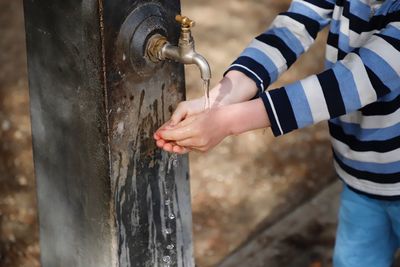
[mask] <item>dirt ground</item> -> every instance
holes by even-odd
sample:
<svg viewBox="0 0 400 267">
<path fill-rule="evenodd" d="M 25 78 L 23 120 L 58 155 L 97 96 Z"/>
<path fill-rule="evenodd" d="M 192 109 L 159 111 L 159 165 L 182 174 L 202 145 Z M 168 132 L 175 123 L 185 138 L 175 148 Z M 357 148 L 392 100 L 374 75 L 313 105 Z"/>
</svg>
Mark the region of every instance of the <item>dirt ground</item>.
<svg viewBox="0 0 400 267">
<path fill-rule="evenodd" d="M 311 197 L 335 179 L 331 164 L 331 153 L 325 124 L 321 124 L 275 139 L 268 130 L 261 130 L 226 139 L 222 144 L 206 155 L 194 154 L 190 156 L 196 262 L 200 267 L 207 267 L 215 265 L 247 239 L 273 223 L 295 207 Z M 28 89 L 26 77 L 26 59 L 22 7 L 21 0 L 0 0 L 0 156 L 0 267 L 40 267 L 39 256 L 37 217 L 31 145 Z M 198 51 L 204 54 L 213 68 L 213 85 L 217 82 L 225 69 L 255 35 L 263 31 L 278 12 L 287 9 L 290 0 L 240 0 L 222 1 L 200 0 L 182 0 L 183 13 L 197 21 L 194 31 Z M 322 69 L 324 50 L 322 45 L 326 37 L 324 32 L 314 47 L 272 87 L 279 86 Z M 198 70 L 190 67 L 187 71 L 187 83 L 188 97 L 193 98 L 201 94 Z M 295 266 L 310 266 L 311 260 Z M 333 235 L 330 242 L 325 249 L 330 251 Z M 311 230 L 309 239 L 314 238 Z M 335 228 L 334 224 L 326 227 Z"/>
<path fill-rule="evenodd" d="M 23 27 L 22 7 L 20 1 L 0 1 L 0 26 L 1 30 L 0 45 L 0 89 L 0 213 L 0 266 L 8 266 L 34 267 L 39 266 L 39 254 L 36 207 L 35 200 L 30 126 L 29 113 L 29 104 L 26 75 L 25 41 Z"/>
</svg>

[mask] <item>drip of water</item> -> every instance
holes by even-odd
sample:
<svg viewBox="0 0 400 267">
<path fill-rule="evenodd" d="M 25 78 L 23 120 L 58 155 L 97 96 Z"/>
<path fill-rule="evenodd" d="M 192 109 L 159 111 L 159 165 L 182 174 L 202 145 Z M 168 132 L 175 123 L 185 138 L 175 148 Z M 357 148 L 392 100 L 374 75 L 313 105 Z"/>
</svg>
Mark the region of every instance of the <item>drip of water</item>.
<svg viewBox="0 0 400 267">
<path fill-rule="evenodd" d="M 171 214 L 170 212 L 169 217 L 171 220 L 175 219 L 175 216 L 172 212 Z"/>
<path fill-rule="evenodd" d="M 209 92 L 210 80 L 203 80 L 203 88 L 205 97 L 205 101 L 204 110 L 206 110 L 211 108 L 210 101 Z"/>
<path fill-rule="evenodd" d="M 172 244 L 168 244 L 170 245 L 167 245 L 167 249 L 170 250 L 172 250 L 176 247 Z"/>
<path fill-rule="evenodd" d="M 165 205 L 168 206 L 171 204 L 171 200 L 170 199 L 166 199 L 165 201 Z"/>
<path fill-rule="evenodd" d="M 164 262 L 168 264 L 171 262 L 171 257 L 169 256 L 164 256 L 163 259 Z"/>
<path fill-rule="evenodd" d="M 167 173 L 169 173 L 173 166 L 174 167 L 176 168 L 178 165 L 178 158 L 177 154 L 171 154 L 171 155 L 168 160 L 167 169 Z"/>
<path fill-rule="evenodd" d="M 164 233 L 167 234 L 171 234 L 172 232 L 172 230 L 168 228 L 164 230 Z"/>
</svg>

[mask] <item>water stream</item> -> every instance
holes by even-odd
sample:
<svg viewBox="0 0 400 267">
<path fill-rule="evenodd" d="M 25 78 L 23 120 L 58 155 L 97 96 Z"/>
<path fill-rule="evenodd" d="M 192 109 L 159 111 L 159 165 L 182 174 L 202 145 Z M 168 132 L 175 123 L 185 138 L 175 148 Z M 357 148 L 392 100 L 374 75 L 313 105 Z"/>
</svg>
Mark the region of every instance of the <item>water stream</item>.
<svg viewBox="0 0 400 267">
<path fill-rule="evenodd" d="M 165 196 L 165 200 L 164 204 L 168 210 L 167 215 L 167 222 L 166 228 L 164 232 L 167 236 L 172 234 L 171 224 L 168 220 L 171 221 L 176 219 L 173 209 L 172 202 L 172 197 L 166 189 Z M 167 253 L 165 253 L 162 259 L 163 263 L 163 267 L 170 267 L 172 261 L 171 254 L 175 248 L 174 244 L 170 244 L 166 246 Z M 210 80 L 203 80 L 203 88 L 205 101 L 204 106 L 204 110 L 207 110 L 211 108 L 209 94 Z M 178 155 L 173 153 L 169 157 L 167 163 L 167 169 L 166 171 L 168 175 L 173 168 L 178 168 Z"/>
<path fill-rule="evenodd" d="M 210 81 L 209 79 L 207 80 L 203 80 L 203 89 L 205 97 L 204 96 L 205 100 L 204 110 L 207 110 L 211 108 L 210 104 L 209 89 L 210 85 Z"/>
<path fill-rule="evenodd" d="M 165 199 L 164 204 L 166 207 L 166 212 L 167 216 L 166 227 L 163 234 L 167 235 L 167 242 L 171 242 L 171 234 L 173 234 L 172 221 L 176 219 L 174 212 L 173 205 L 173 192 L 169 192 L 166 186 L 165 191 Z M 161 265 L 164 267 L 170 267 L 172 263 L 172 254 L 175 252 L 173 251 L 175 247 L 173 243 L 169 243 L 166 247 L 165 253 L 162 259 L 163 264 Z M 173 153 L 169 155 L 166 166 L 166 174 L 169 174 L 173 169 L 178 167 L 178 155 Z"/>
</svg>

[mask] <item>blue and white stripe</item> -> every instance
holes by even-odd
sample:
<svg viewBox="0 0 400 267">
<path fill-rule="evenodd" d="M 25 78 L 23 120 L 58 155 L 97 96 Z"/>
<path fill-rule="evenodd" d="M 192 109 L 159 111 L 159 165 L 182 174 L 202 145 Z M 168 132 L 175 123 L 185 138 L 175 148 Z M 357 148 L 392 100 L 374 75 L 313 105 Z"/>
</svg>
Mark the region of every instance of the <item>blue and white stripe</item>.
<svg viewBox="0 0 400 267">
<path fill-rule="evenodd" d="M 294 63 L 298 57 L 312 45 L 318 32 L 329 23 L 330 27 L 326 52 L 326 70 L 281 88 L 262 93 L 261 96 L 271 121 L 271 128 L 276 136 L 328 119 L 335 159 L 335 167 L 339 176 L 353 189 L 374 196 L 388 198 L 400 198 L 400 0 L 386 0 L 377 5 L 374 0 L 293 0 L 289 11 L 279 14 L 267 31 L 256 38 L 232 65 L 229 69 L 242 71 L 256 82 L 260 90 L 264 90 Z"/>
</svg>

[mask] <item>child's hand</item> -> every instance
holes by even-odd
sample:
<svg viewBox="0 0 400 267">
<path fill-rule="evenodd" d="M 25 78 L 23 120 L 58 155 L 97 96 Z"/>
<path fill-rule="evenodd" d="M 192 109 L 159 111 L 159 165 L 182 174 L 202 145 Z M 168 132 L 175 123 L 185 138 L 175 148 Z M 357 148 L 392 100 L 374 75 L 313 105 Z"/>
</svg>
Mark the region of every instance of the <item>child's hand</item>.
<svg viewBox="0 0 400 267">
<path fill-rule="evenodd" d="M 189 152 L 191 150 L 195 150 L 205 152 L 214 147 L 230 134 L 229 125 L 229 116 L 225 113 L 225 109 L 223 107 L 208 110 L 186 118 L 181 122 L 175 126 L 171 126 L 167 124 L 159 129 L 155 134 L 155 138 L 157 141 L 157 145 L 167 151 L 181 154 Z"/>
<path fill-rule="evenodd" d="M 155 139 L 158 147 L 170 152 L 181 154 L 184 154 L 190 152 L 190 149 L 177 145 L 175 142 L 168 140 L 163 139 L 159 134 L 161 130 L 165 130 L 172 129 L 182 121 L 190 117 L 200 113 L 204 111 L 205 106 L 205 102 L 204 98 L 197 98 L 197 99 L 186 101 L 180 102 L 173 114 L 170 120 L 160 127 L 154 135 L 154 139 Z"/>
<path fill-rule="evenodd" d="M 249 100 L 255 95 L 258 89 L 253 81 L 242 73 L 237 71 L 229 71 L 221 81 L 210 90 L 210 104 L 211 108 L 215 108 L 224 106 Z M 175 125 L 186 118 L 186 117 L 194 115 L 204 111 L 205 103 L 205 98 L 201 97 L 193 100 L 185 101 L 181 102 L 173 114 L 170 121 L 171 125 Z"/>
<path fill-rule="evenodd" d="M 206 146 L 198 146 L 198 144 L 191 144 L 190 141 L 200 141 L 193 136 L 188 140 L 178 140 L 171 137 L 168 141 L 161 133 L 163 132 L 175 134 L 178 129 L 183 127 L 189 123 L 200 123 L 199 119 L 214 113 L 215 109 L 222 109 L 216 113 L 221 113 L 223 109 L 228 108 L 232 104 L 246 101 L 255 95 L 258 89 L 253 81 L 242 73 L 235 71 L 230 71 L 210 92 L 210 101 L 211 109 L 208 115 L 204 111 L 205 101 L 203 97 L 188 101 L 181 102 L 173 114 L 171 120 L 158 129 L 154 136 L 158 147 L 162 148 L 167 151 L 182 154 L 187 153 L 193 149 L 201 151 L 206 151 L 214 146 L 215 139 L 211 138 Z M 227 126 L 232 126 L 232 130 L 236 132 L 246 130 L 246 128 L 241 126 L 246 126 L 247 124 L 239 121 L 239 126 L 235 124 L 233 120 Z M 253 109 L 243 112 L 239 106 L 235 106 L 234 110 L 228 111 L 225 110 L 225 117 L 233 111 L 241 111 L 236 116 L 244 115 Z M 184 146 L 181 144 L 190 144 L 193 146 Z M 214 117 L 208 120 L 211 122 L 215 119 Z M 265 116 L 261 113 L 261 119 Z M 187 121 L 183 124 L 181 124 L 182 121 Z M 260 111 L 265 113 L 265 109 Z M 254 119 L 251 116 L 250 120 Z M 229 117 L 235 117 L 231 115 Z M 207 126 L 207 122 L 204 124 Z M 251 128 L 253 125 L 249 125 Z M 192 116 L 193 118 L 189 120 Z"/>
<path fill-rule="evenodd" d="M 170 120 L 167 125 L 172 125 L 170 126 L 176 125 L 187 117 L 200 113 L 204 111 L 205 103 L 205 99 L 203 97 L 195 99 L 186 101 L 184 101 L 179 103 Z"/>
<path fill-rule="evenodd" d="M 187 153 L 191 151 L 190 149 L 179 146 L 174 142 L 172 141 L 167 141 L 161 138 L 160 131 L 165 130 L 172 129 L 175 127 L 171 126 L 171 121 L 168 121 L 157 130 L 154 134 L 154 138 L 158 147 L 167 151 L 170 152 L 181 154 L 183 154 Z"/>
<path fill-rule="evenodd" d="M 157 142 L 157 146 L 169 152 L 183 154 L 193 150 L 205 152 L 209 150 L 218 144 L 227 136 L 233 134 L 239 134 L 251 130 L 258 129 L 271 126 L 262 99 L 256 99 L 250 101 L 211 109 L 186 118 L 173 127 L 169 122 L 162 126 L 154 135 Z"/>
</svg>

